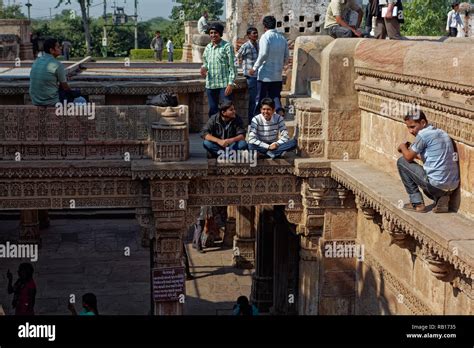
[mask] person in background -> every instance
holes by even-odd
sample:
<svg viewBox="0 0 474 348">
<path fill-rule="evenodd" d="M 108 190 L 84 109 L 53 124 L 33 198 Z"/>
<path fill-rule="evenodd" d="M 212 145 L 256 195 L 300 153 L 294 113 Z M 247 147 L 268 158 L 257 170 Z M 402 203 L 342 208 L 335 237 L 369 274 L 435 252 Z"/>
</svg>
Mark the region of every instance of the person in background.
<svg viewBox="0 0 474 348">
<path fill-rule="evenodd" d="M 248 298 L 245 296 L 242 296 L 238 297 L 237 302 L 234 306 L 233 309 L 233 315 L 238 316 L 255 316 L 259 315 L 259 312 L 256 306 L 252 304 L 252 306 L 249 302 Z"/>
<path fill-rule="evenodd" d="M 341 38 L 362 37 L 362 32 L 358 29 L 362 20 L 363 14 L 362 8 L 357 4 L 355 0 L 347 0 L 343 1 L 339 0 L 331 0 L 328 6 L 326 14 L 324 27 L 333 38 Z M 350 10 L 358 11 L 358 20 L 356 26 L 352 26 L 349 24 Z"/>
<path fill-rule="evenodd" d="M 40 106 L 53 106 L 60 101 L 60 94 L 71 94 L 76 93 L 74 102 L 81 103 L 85 102 L 84 98 L 79 96 L 79 91 L 72 91 L 67 82 L 66 72 L 63 64 L 55 58 L 61 55 L 61 47 L 57 39 L 51 38 L 44 41 L 44 55 L 35 60 L 30 72 L 30 81 L 29 92 L 33 105 Z"/>
<path fill-rule="evenodd" d="M 247 82 L 249 96 L 248 113 L 248 124 L 250 125 L 253 117 L 256 104 L 257 90 L 257 76 L 250 76 L 249 72 L 253 67 L 258 57 L 259 52 L 258 35 L 258 30 L 254 27 L 249 27 L 247 33 L 248 41 L 243 44 L 240 48 L 236 55 L 237 59 L 242 62 L 243 74 L 246 78 Z"/>
<path fill-rule="evenodd" d="M 171 39 L 168 39 L 166 46 L 167 47 L 168 57 L 168 62 L 173 62 L 174 47 L 173 43 Z"/>
<path fill-rule="evenodd" d="M 71 42 L 66 40 L 62 42 L 62 54 L 66 61 L 69 61 L 70 59 L 70 52 L 72 48 L 72 46 Z"/>
<path fill-rule="evenodd" d="M 451 5 L 452 9 L 452 10 L 448 12 L 446 30 L 447 31 L 449 36 L 452 37 L 457 37 L 458 33 L 458 28 L 462 30 L 464 26 L 463 22 L 459 13 L 459 2 L 455 2 Z"/>
<path fill-rule="evenodd" d="M 289 49 L 287 39 L 280 33 L 276 29 L 276 19 L 272 16 L 266 16 L 263 20 L 263 24 L 265 32 L 262 36 L 259 43 L 260 47 L 258 57 L 252 69 L 248 72 L 251 77 L 257 75 L 257 92 L 254 115 L 258 115 L 260 111 L 260 104 L 263 99 L 268 97 L 274 100 L 276 107 L 276 112 L 283 116 L 285 113 L 280 100 L 283 83 L 283 69 L 289 59 Z"/>
<path fill-rule="evenodd" d="M 95 316 L 99 315 L 99 313 L 97 305 L 97 300 L 96 296 L 92 293 L 87 293 L 82 296 L 82 304 L 83 308 L 81 312 L 77 314 L 74 304 L 70 302 L 68 302 L 68 308 L 71 312 L 72 315 L 89 316 Z"/>
<path fill-rule="evenodd" d="M 34 271 L 33 266 L 29 263 L 21 263 L 18 269 L 18 273 L 19 279 L 12 285 L 13 278 L 12 274 L 8 269 L 7 274 L 8 283 L 7 290 L 8 294 L 14 294 L 12 303 L 12 307 L 15 308 L 15 315 L 28 316 L 35 315 L 34 310 L 36 293 L 37 291 L 36 285 L 33 279 L 33 275 Z"/>
<path fill-rule="evenodd" d="M 400 29 L 400 24 L 404 23 L 403 12 L 403 6 L 401 0 L 370 0 L 369 4 L 372 9 L 372 15 L 376 17 L 375 36 L 376 39 L 386 39 L 387 35 L 392 40 L 401 40 L 405 39 L 401 36 Z"/>
<path fill-rule="evenodd" d="M 155 60 L 157 61 L 161 61 L 162 59 L 162 55 L 164 43 L 163 39 L 161 36 L 160 30 L 155 32 L 155 36 L 153 39 L 150 44 L 150 48 L 155 51 Z"/>
<path fill-rule="evenodd" d="M 205 10 L 202 14 L 202 15 L 198 21 L 198 33 L 203 35 L 208 34 L 209 25 L 207 21 L 208 17 L 208 12 L 206 11 Z"/>
</svg>

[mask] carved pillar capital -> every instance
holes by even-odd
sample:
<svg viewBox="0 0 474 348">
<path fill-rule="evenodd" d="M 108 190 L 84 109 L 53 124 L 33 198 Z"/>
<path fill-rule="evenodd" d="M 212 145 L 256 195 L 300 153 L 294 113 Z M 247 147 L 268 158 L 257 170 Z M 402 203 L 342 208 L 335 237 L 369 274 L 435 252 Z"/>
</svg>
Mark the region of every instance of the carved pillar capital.
<svg viewBox="0 0 474 348">
<path fill-rule="evenodd" d="M 367 220 L 373 220 L 375 216 L 376 212 L 363 198 L 357 195 L 355 200 L 357 208 L 361 210 L 364 216 Z"/>
<path fill-rule="evenodd" d="M 428 268 L 433 276 L 437 279 L 446 282 L 450 282 L 454 279 L 455 271 L 453 265 L 443 259 L 432 250 L 424 247 L 422 249 L 422 256 L 425 261 L 428 265 Z"/>
<path fill-rule="evenodd" d="M 385 216 L 382 219 L 382 227 L 383 231 L 385 231 L 390 234 L 391 240 L 390 245 L 394 244 L 402 248 L 406 248 L 412 250 L 414 250 L 413 240 L 409 234 L 400 227 L 395 224 L 392 220 Z"/>
</svg>

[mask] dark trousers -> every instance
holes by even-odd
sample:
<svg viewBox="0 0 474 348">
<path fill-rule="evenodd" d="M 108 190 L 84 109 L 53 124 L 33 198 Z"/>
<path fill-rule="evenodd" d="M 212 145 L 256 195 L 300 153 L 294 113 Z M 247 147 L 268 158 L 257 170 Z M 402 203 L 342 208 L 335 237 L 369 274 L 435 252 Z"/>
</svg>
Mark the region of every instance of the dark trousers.
<svg viewBox="0 0 474 348">
<path fill-rule="evenodd" d="M 183 245 L 183 254 L 185 267 L 185 271 L 186 275 L 190 276 L 191 275 L 190 271 L 189 260 L 186 248 L 184 242 Z"/>
<path fill-rule="evenodd" d="M 206 150 L 215 158 L 219 157 L 220 153 L 218 152 L 223 151 L 225 154 L 225 148 L 222 147 L 216 143 L 206 140 L 204 140 L 203 145 Z M 247 149 L 247 145 L 246 141 L 238 141 L 229 146 L 229 149 L 237 151 L 241 150 L 245 150 Z"/>
<path fill-rule="evenodd" d="M 450 27 L 449 30 L 449 36 L 452 37 L 457 37 L 458 32 L 457 28 Z"/>
<path fill-rule="evenodd" d="M 257 89 L 257 79 L 256 77 L 246 76 L 248 88 L 249 101 L 248 108 L 248 116 L 249 126 L 251 123 L 251 121 L 254 115 L 255 107 L 256 107 Z"/>
<path fill-rule="evenodd" d="M 254 111 L 254 115 L 260 114 L 260 104 L 263 99 L 267 97 L 272 99 L 275 103 L 276 110 L 277 114 L 280 110 L 283 110 L 280 99 L 281 95 L 282 85 L 282 81 L 269 82 L 257 81 L 257 87 L 256 106 Z"/>
<path fill-rule="evenodd" d="M 228 96 L 225 96 L 225 88 L 221 88 L 219 89 L 206 89 L 207 93 L 209 109 L 209 117 L 219 112 L 219 102 L 222 101 L 232 101 L 232 94 Z"/>
<path fill-rule="evenodd" d="M 424 168 L 416 162 L 408 162 L 404 157 L 400 157 L 397 162 L 397 165 L 401 179 L 409 196 L 410 202 L 413 204 L 419 204 L 424 203 L 420 188 L 421 188 L 427 197 L 435 201 L 436 201 L 443 196 L 451 193 L 451 191 L 444 191 L 435 187 L 430 184 Z"/>
</svg>

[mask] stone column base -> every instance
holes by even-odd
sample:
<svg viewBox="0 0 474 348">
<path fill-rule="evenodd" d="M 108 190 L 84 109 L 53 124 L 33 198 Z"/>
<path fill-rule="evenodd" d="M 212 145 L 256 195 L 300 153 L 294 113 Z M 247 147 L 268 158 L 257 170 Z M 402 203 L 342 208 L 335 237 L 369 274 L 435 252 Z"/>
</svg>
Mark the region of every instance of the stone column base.
<svg viewBox="0 0 474 348">
<path fill-rule="evenodd" d="M 255 238 L 243 238 L 236 235 L 234 238 L 234 242 L 233 267 L 244 269 L 251 269 L 255 268 Z"/>
<path fill-rule="evenodd" d="M 273 304 L 273 277 L 262 277 L 258 276 L 254 273 L 252 277 L 251 302 L 258 308 L 260 312 L 269 312 L 270 308 Z"/>
</svg>

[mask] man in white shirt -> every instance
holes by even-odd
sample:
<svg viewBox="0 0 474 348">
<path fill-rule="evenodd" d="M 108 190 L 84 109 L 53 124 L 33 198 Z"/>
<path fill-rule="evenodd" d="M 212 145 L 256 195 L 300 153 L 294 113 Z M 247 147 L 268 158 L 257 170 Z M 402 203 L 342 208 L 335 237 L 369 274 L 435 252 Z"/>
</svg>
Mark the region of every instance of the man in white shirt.
<svg viewBox="0 0 474 348">
<path fill-rule="evenodd" d="M 462 21 L 461 17 L 459 13 L 459 3 L 455 1 L 452 5 L 452 9 L 448 14 L 446 29 L 450 37 L 457 37 L 458 33 L 458 26 L 460 29 L 464 29 L 464 25 Z"/>
<path fill-rule="evenodd" d="M 168 62 L 173 62 L 173 58 L 174 48 L 173 42 L 169 39 L 166 44 L 168 55 Z"/>
<path fill-rule="evenodd" d="M 203 35 L 207 34 L 207 33 L 209 26 L 208 22 L 207 21 L 208 17 L 208 13 L 206 10 L 204 13 L 203 11 L 202 17 L 199 19 L 198 24 L 198 33 Z"/>
</svg>

